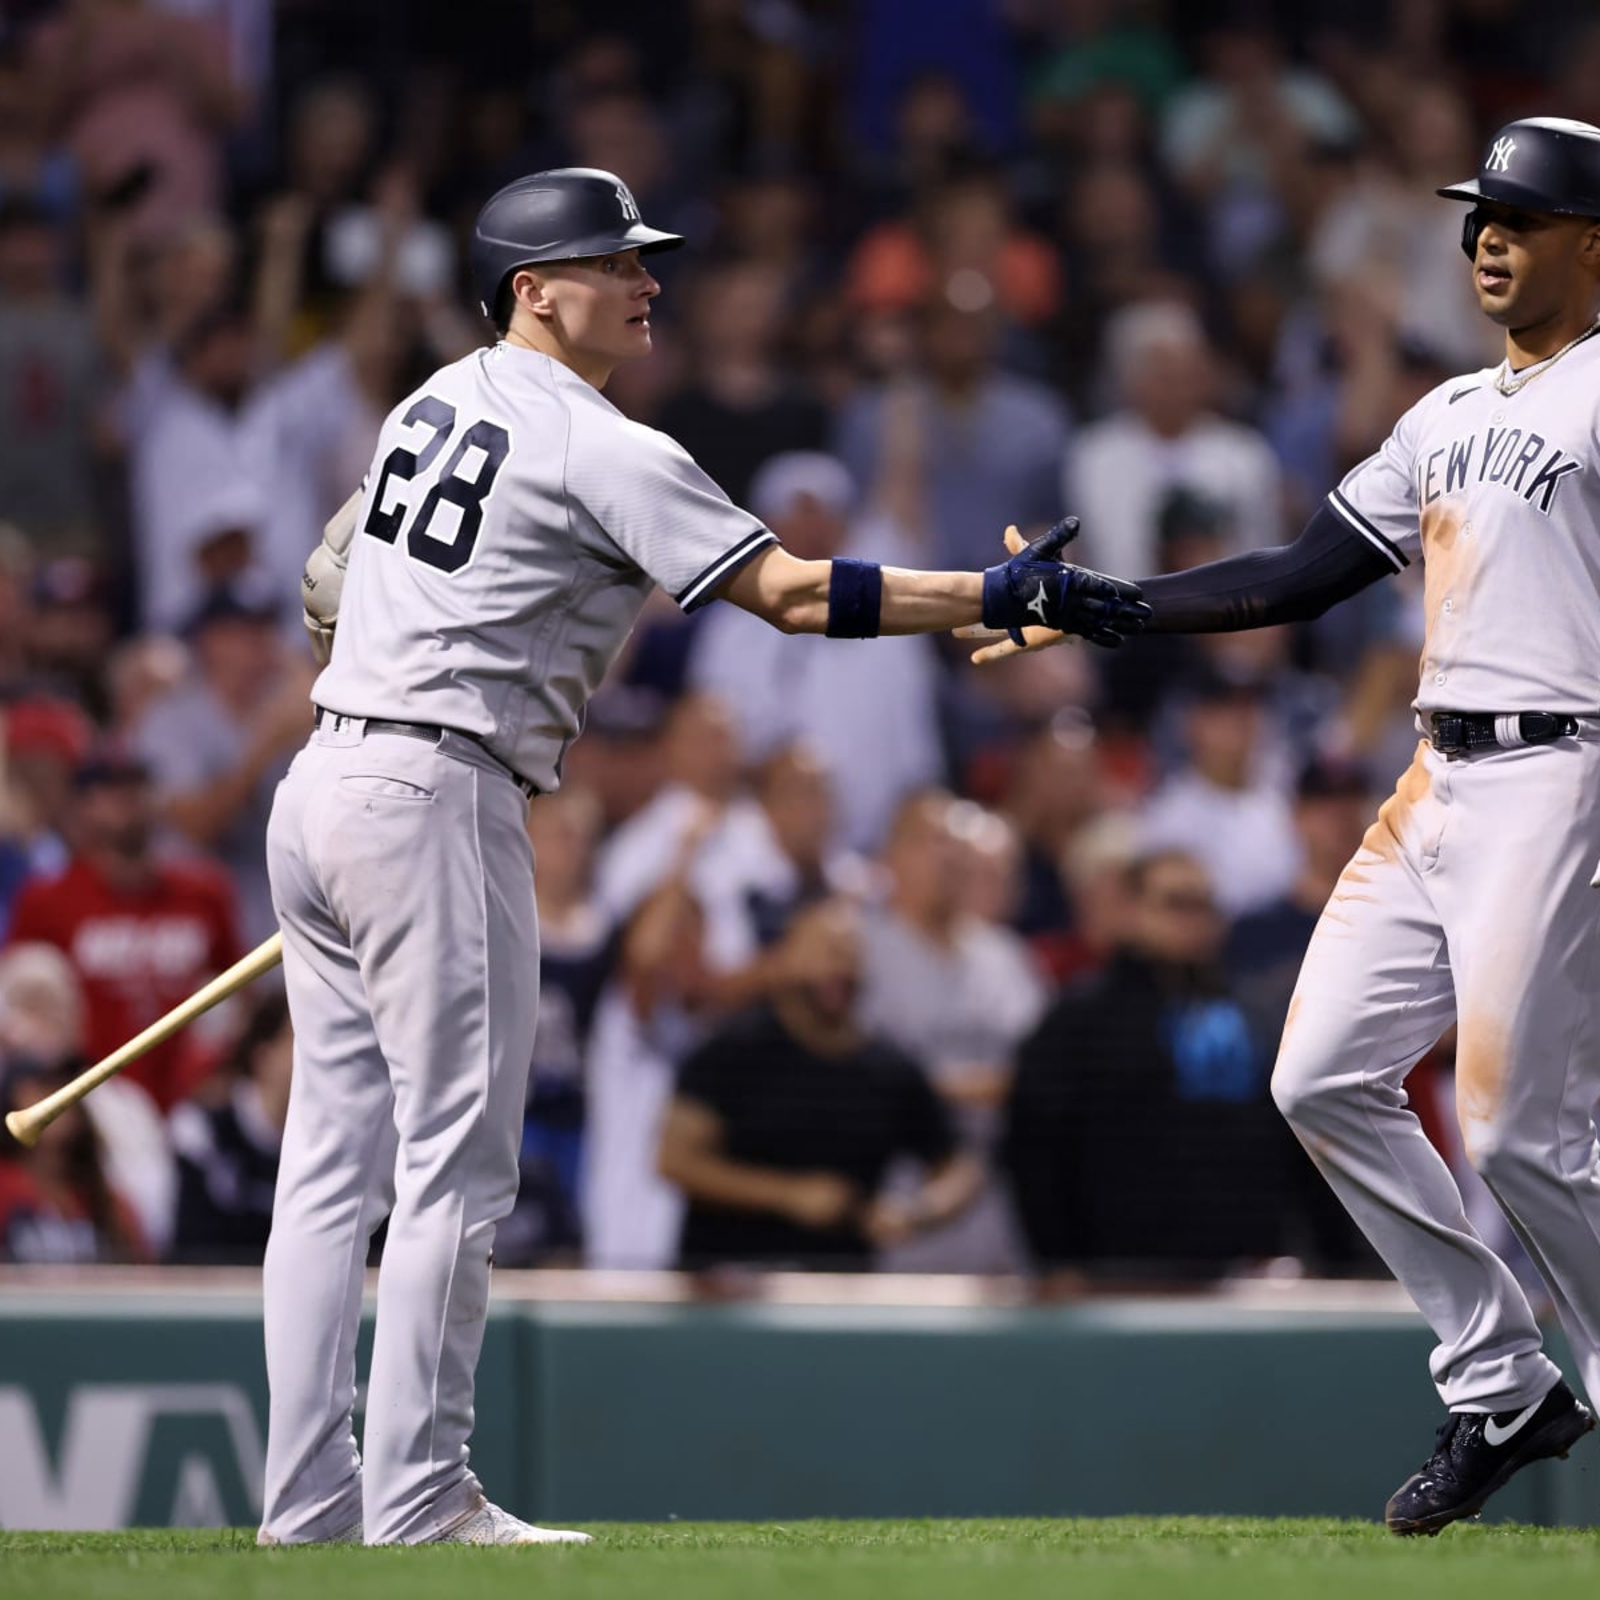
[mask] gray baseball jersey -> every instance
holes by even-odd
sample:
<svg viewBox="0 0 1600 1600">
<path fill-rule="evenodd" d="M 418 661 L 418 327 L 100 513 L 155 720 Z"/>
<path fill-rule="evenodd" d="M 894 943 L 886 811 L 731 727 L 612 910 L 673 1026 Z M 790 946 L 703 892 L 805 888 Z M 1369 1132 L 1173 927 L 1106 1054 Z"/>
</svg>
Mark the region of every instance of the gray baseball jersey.
<svg viewBox="0 0 1600 1600">
<path fill-rule="evenodd" d="M 551 790 L 586 705 L 658 582 L 691 609 L 775 536 L 730 502 L 671 439 L 627 420 L 573 372 L 541 355 L 503 344 L 442 369 L 386 420 L 360 509 L 331 662 L 312 692 L 328 712 L 276 793 L 266 846 L 297 1052 L 263 1283 L 270 1404 L 262 1539 L 283 1544 L 328 1539 L 360 1525 L 368 1542 L 422 1542 L 442 1536 L 484 1503 L 467 1456 L 495 1230 L 516 1197 L 521 1124 L 538 1010 L 538 939 L 525 799 L 506 769 Z M 353 1438 L 355 1348 L 368 1236 L 386 1210 L 389 1215 L 362 1447 Z"/>
<path fill-rule="evenodd" d="M 1275 1098 L 1323 1173 L 1437 1333 L 1432 1372 L 1446 1406 L 1462 1412 L 1524 1411 L 1559 1379 L 1518 1281 L 1472 1227 L 1451 1174 L 1409 1107 L 1403 1081 L 1416 1061 L 1453 1022 L 1457 1029 L 1455 1089 L 1465 1152 L 1543 1277 L 1590 1397 L 1600 1396 L 1600 1160 L 1592 1111 L 1600 1092 L 1600 911 L 1587 879 L 1600 842 L 1600 338 L 1516 375 L 1489 369 L 1443 383 L 1406 414 L 1382 449 L 1347 475 L 1330 502 L 1352 528 L 1400 565 L 1419 554 L 1425 563 L 1427 628 L 1417 709 L 1497 713 L 1552 711 L 1574 716 L 1577 730 L 1546 745 L 1523 744 L 1513 716 L 1496 724 L 1502 744 L 1447 757 L 1425 740 L 1338 882 L 1311 940 L 1285 1026 L 1273 1083 Z"/>
<path fill-rule="evenodd" d="M 1421 710 L 1600 712 L 1600 477 L 1592 470 L 1600 427 L 1600 339 L 1590 339 L 1558 358 L 1547 373 L 1526 369 L 1514 380 L 1524 385 L 1508 397 L 1495 388 L 1496 368 L 1458 377 L 1435 388 L 1404 415 L 1380 450 L 1352 470 L 1330 497 L 1333 508 L 1399 568 L 1421 553 L 1425 563 L 1426 638 L 1417 706 Z"/>
<path fill-rule="evenodd" d="M 388 416 L 367 482 L 346 577 L 332 659 L 313 689 L 318 705 L 356 717 L 435 723 L 476 737 L 511 768 L 547 792 L 557 787 L 563 751 L 581 728 L 583 709 L 626 640 L 652 587 L 660 585 L 688 611 L 705 602 L 722 581 L 775 537 L 729 499 L 673 439 L 628 419 L 576 374 L 545 356 L 503 343 L 446 366 Z"/>
</svg>

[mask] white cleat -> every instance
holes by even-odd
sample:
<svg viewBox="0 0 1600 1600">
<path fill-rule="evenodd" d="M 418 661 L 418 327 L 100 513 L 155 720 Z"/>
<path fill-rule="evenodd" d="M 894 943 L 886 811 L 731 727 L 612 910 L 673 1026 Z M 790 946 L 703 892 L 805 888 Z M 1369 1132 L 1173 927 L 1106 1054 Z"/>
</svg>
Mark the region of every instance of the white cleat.
<svg viewBox="0 0 1600 1600">
<path fill-rule="evenodd" d="M 364 1543 L 364 1531 L 362 1518 L 358 1517 L 352 1523 L 325 1538 L 295 1541 L 298 1544 L 353 1544 L 360 1545 Z M 257 1545 L 264 1547 L 280 1546 L 279 1540 L 261 1531 L 257 1536 Z"/>
<path fill-rule="evenodd" d="M 542 1528 L 523 1522 L 494 1504 L 487 1502 L 433 1542 L 473 1545 L 582 1544 L 592 1542 L 591 1536 L 579 1531 Z"/>
</svg>

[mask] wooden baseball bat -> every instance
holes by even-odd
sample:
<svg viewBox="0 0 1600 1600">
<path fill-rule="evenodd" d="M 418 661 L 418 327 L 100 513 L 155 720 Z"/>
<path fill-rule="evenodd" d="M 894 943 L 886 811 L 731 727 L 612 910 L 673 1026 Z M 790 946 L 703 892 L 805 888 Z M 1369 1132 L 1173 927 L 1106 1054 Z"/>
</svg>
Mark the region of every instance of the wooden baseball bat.
<svg viewBox="0 0 1600 1600">
<path fill-rule="evenodd" d="M 51 1095 L 6 1117 L 6 1129 L 24 1146 L 33 1147 L 47 1126 L 100 1085 L 192 1021 L 280 963 L 282 959 L 282 934 L 277 933 L 107 1057 L 90 1067 Z"/>
</svg>

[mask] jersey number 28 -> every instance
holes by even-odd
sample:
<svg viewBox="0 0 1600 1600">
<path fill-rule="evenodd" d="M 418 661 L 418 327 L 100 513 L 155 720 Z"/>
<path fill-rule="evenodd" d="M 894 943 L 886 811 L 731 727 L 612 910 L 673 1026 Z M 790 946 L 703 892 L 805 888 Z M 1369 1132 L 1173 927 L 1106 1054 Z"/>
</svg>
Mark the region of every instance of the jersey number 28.
<svg viewBox="0 0 1600 1600">
<path fill-rule="evenodd" d="M 510 450 L 510 436 L 499 424 L 481 418 L 464 431 L 434 484 L 411 518 L 405 545 L 411 557 L 448 574 L 459 571 L 472 556 L 482 521 L 483 505 Z M 428 471 L 449 440 L 456 424 L 456 408 L 434 396 L 424 395 L 408 409 L 401 420 L 404 427 L 420 424 L 433 432 L 420 453 L 396 445 L 383 462 L 364 532 L 390 544 L 395 543 L 411 507 L 400 497 L 386 510 L 392 479 L 408 481 Z M 458 508 L 459 518 L 453 539 L 445 540 L 432 535 L 428 528 L 442 502 Z M 459 474 L 471 450 L 480 451 L 482 458 L 472 479 Z"/>
</svg>

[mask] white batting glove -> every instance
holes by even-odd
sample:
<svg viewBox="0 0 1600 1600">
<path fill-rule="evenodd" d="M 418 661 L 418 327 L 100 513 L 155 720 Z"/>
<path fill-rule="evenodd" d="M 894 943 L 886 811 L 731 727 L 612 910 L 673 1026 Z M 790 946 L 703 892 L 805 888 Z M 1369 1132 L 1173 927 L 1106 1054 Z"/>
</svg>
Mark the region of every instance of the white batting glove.
<svg viewBox="0 0 1600 1600">
<path fill-rule="evenodd" d="M 311 552 L 302 575 L 303 620 L 309 634 L 313 653 L 319 663 L 326 665 L 330 659 L 350 547 L 353 540 L 363 491 L 358 489 L 339 509 L 325 526 L 322 542 Z"/>
</svg>

